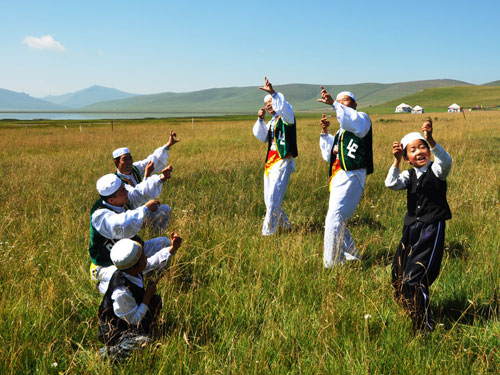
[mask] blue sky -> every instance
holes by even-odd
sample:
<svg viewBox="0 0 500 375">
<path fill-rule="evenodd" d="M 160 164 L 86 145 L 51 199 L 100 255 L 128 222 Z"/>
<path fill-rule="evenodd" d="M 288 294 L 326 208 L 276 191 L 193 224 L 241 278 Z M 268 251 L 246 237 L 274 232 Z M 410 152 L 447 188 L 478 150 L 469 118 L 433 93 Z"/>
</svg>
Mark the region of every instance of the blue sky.
<svg viewBox="0 0 500 375">
<path fill-rule="evenodd" d="M 448 78 L 479 84 L 500 79 L 500 15 L 500 1 L 426 1 L 415 2 L 393 1 L 378 2 L 372 1 L 212 1 L 126 0 L 46 1 L 0 0 L 0 88 L 27 93 L 33 96 L 56 95 L 80 90 L 95 84 L 140 94 L 192 91 L 216 87 L 261 85 L 265 74 L 274 84 L 297 83 L 330 84 L 377 82 L 385 83 L 417 80 Z"/>
</svg>

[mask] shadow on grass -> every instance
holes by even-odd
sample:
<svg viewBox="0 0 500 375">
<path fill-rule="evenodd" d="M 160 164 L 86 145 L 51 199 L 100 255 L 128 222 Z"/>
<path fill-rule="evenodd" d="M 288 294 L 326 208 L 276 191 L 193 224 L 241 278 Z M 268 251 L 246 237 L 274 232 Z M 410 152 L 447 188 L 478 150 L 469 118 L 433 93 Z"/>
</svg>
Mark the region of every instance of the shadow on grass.
<svg viewBox="0 0 500 375">
<path fill-rule="evenodd" d="M 445 251 L 448 253 L 451 258 L 466 258 L 469 247 L 466 241 L 451 241 L 446 247 Z"/>
<path fill-rule="evenodd" d="M 372 230 L 382 230 L 386 228 L 380 223 L 380 222 L 369 217 L 354 217 L 349 220 L 348 226 L 365 226 Z"/>
<path fill-rule="evenodd" d="M 489 301 L 481 303 L 473 303 L 465 296 L 459 296 L 461 297 L 450 298 L 440 303 L 439 306 L 431 307 L 432 313 L 436 320 L 443 323 L 448 330 L 456 323 L 472 325 L 476 322 L 483 322 L 496 317 L 500 316 L 500 308 L 498 296 L 495 296 Z"/>
</svg>

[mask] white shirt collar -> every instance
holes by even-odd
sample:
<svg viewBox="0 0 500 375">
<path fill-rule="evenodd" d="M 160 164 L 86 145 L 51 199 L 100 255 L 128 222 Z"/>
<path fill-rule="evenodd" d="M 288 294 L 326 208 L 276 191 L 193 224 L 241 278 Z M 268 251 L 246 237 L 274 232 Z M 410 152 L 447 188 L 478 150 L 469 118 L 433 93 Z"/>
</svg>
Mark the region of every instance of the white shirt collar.
<svg viewBox="0 0 500 375">
<path fill-rule="evenodd" d="M 125 212 L 126 210 L 127 209 L 123 206 L 114 206 L 103 200 L 104 205 L 112 209 L 113 211 L 118 212 Z"/>
<path fill-rule="evenodd" d="M 415 167 L 413 168 L 415 169 L 417 178 L 419 178 L 422 174 L 426 173 L 427 169 L 428 169 L 431 162 L 430 160 L 426 165 L 419 168 Z"/>
</svg>

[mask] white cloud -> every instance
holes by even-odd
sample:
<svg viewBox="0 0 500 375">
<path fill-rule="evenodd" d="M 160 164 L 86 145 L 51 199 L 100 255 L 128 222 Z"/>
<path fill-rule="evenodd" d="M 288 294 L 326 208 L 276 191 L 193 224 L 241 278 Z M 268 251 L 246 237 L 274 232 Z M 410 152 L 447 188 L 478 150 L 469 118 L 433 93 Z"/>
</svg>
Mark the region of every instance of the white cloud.
<svg viewBox="0 0 500 375">
<path fill-rule="evenodd" d="M 99 56 L 104 56 L 104 52 L 100 49 L 98 49 L 98 52 L 97 50 Z"/>
<path fill-rule="evenodd" d="M 24 44 L 27 44 L 30 48 L 46 50 L 65 51 L 65 47 L 59 42 L 53 39 L 52 35 L 44 35 L 46 36 L 39 37 L 27 36 L 23 41 Z"/>
</svg>

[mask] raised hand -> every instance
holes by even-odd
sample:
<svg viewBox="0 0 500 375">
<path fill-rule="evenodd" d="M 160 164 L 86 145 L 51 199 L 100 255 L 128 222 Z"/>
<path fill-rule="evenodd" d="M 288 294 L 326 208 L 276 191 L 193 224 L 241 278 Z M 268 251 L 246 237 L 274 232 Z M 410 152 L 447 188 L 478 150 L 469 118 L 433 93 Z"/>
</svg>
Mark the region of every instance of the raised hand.
<svg viewBox="0 0 500 375">
<path fill-rule="evenodd" d="M 260 108 L 258 111 L 258 116 L 260 119 L 264 119 L 265 115 L 265 108 Z"/>
<path fill-rule="evenodd" d="M 430 117 L 427 117 L 423 125 L 422 126 L 421 130 L 423 133 L 426 140 L 431 148 L 435 147 L 436 142 L 435 141 L 433 137 L 433 130 L 432 121 Z"/>
<path fill-rule="evenodd" d="M 181 141 L 175 138 L 177 137 L 176 133 L 173 130 L 170 131 L 169 140 L 166 145 L 168 147 L 170 147 L 179 142 Z"/>
<path fill-rule="evenodd" d="M 322 129 L 322 134 L 328 134 L 328 127 L 330 126 L 330 122 L 328 119 L 325 115 L 326 114 L 322 114 L 322 118 L 321 118 L 320 122 Z"/>
<path fill-rule="evenodd" d="M 172 243 L 170 251 L 171 254 L 174 255 L 182 244 L 182 238 L 175 232 L 171 232 L 171 241 Z"/>
<path fill-rule="evenodd" d="M 392 151 L 393 155 L 398 162 L 400 161 L 403 155 L 403 151 L 402 144 L 396 141 L 394 141 L 393 144 L 393 149 Z"/>
<path fill-rule="evenodd" d="M 266 76 L 264 79 L 264 86 L 259 87 L 259 89 L 260 89 L 267 92 L 271 95 L 272 95 L 276 92 L 275 91 L 272 86 L 272 85 L 267 78 Z"/>
<path fill-rule="evenodd" d="M 166 180 L 171 178 L 171 172 L 173 171 L 173 167 L 170 165 L 169 164 L 166 168 L 161 171 L 161 173 L 160 180 L 162 181 L 166 181 Z"/>
<path fill-rule="evenodd" d="M 144 205 L 148 208 L 148 210 L 152 212 L 156 212 L 159 206 L 160 206 L 160 202 L 158 200 L 154 199 L 153 199 L 149 201 Z"/>
<path fill-rule="evenodd" d="M 148 178 L 152 173 L 154 169 L 154 163 L 153 161 L 149 161 L 146 166 L 145 168 L 144 179 Z"/>
<path fill-rule="evenodd" d="M 334 101 L 332 97 L 326 90 L 323 86 L 320 86 L 321 90 L 321 99 L 317 99 L 318 102 L 324 103 L 330 105 L 331 105 L 335 102 Z"/>
</svg>

